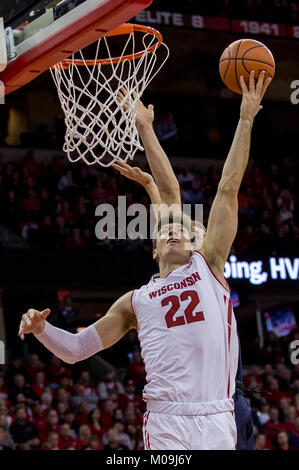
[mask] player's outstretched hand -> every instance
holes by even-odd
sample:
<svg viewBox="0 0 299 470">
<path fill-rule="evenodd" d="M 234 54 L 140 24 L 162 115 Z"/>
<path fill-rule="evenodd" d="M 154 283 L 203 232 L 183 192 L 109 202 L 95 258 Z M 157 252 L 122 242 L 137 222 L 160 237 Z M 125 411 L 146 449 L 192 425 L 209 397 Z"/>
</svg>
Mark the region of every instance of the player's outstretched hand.
<svg viewBox="0 0 299 470">
<path fill-rule="evenodd" d="M 249 87 L 246 86 L 243 75 L 240 78 L 240 82 L 243 93 L 240 115 L 242 119 L 247 120 L 252 122 L 257 113 L 262 109 L 261 102 L 267 88 L 271 81 L 271 78 L 265 79 L 265 71 L 262 71 L 255 86 L 254 74 L 253 70 L 250 74 L 249 83 Z"/>
<path fill-rule="evenodd" d="M 117 162 L 113 163 L 112 166 L 117 170 L 124 176 L 132 180 L 137 182 L 143 186 L 144 187 L 146 187 L 150 185 L 154 182 L 152 175 L 143 171 L 138 167 L 132 167 L 123 161 L 121 160 L 117 160 Z"/>
<path fill-rule="evenodd" d="M 136 125 L 138 129 L 153 125 L 152 124 L 154 119 L 154 108 L 151 104 L 147 107 L 143 104 L 141 100 L 137 100 L 136 105 Z M 134 100 L 135 102 L 137 95 L 134 90 L 131 97 L 125 86 L 117 93 L 117 98 L 119 102 L 123 107 L 126 111 L 132 104 Z"/>
<path fill-rule="evenodd" d="M 18 337 L 19 335 L 23 341 L 24 339 L 24 335 L 29 333 L 40 334 L 43 330 L 45 326 L 45 321 L 50 313 L 50 309 L 48 308 L 42 311 L 38 311 L 33 309 L 29 309 L 26 314 L 22 315 L 22 319 L 20 323 L 20 329 L 19 327 Z"/>
</svg>

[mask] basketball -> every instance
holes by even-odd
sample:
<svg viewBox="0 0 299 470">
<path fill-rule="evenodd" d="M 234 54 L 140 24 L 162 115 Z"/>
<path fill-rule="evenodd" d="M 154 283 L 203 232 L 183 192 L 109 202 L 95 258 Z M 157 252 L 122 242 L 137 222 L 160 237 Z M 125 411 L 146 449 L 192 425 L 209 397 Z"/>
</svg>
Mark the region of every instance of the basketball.
<svg viewBox="0 0 299 470">
<path fill-rule="evenodd" d="M 266 73 L 265 78 L 269 77 L 273 78 L 275 73 L 275 62 L 271 51 L 262 43 L 258 41 L 250 39 L 241 39 L 230 44 L 223 52 L 219 61 L 219 70 L 221 78 L 227 87 L 236 93 L 242 94 L 242 90 L 240 82 L 240 77 L 243 75 L 247 87 L 249 83 L 249 76 L 251 71 L 255 71 L 255 82 L 258 78 L 260 73 L 263 69 Z"/>
</svg>

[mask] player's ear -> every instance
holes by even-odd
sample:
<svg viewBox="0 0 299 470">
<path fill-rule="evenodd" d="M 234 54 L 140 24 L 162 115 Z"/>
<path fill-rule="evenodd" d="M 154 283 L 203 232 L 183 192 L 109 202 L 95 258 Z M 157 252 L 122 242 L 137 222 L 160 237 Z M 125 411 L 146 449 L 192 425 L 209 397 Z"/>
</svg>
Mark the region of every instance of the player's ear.
<svg viewBox="0 0 299 470">
<path fill-rule="evenodd" d="M 153 259 L 156 259 L 154 260 L 159 261 L 159 259 L 158 252 L 156 248 L 154 248 L 153 251 Z"/>
</svg>

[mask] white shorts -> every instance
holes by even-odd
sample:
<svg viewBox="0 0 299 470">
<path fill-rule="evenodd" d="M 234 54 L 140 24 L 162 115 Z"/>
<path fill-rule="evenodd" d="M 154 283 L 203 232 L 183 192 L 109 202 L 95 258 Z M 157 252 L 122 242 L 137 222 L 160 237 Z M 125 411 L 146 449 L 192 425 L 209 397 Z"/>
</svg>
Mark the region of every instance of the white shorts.
<svg viewBox="0 0 299 470">
<path fill-rule="evenodd" d="M 146 411 L 144 415 L 143 430 L 144 446 L 145 450 L 235 450 L 237 441 L 237 432 L 235 419 L 233 411 L 228 411 L 218 412 L 214 414 L 200 415 L 184 415 L 170 414 L 163 412 Z"/>
</svg>

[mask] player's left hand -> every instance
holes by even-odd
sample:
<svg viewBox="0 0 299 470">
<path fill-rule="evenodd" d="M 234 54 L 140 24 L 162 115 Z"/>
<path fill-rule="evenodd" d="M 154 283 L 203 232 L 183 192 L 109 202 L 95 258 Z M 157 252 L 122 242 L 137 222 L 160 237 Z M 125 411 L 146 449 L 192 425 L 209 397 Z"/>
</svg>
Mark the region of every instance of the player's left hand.
<svg viewBox="0 0 299 470">
<path fill-rule="evenodd" d="M 240 114 L 241 119 L 246 120 L 252 122 L 257 113 L 262 109 L 261 102 L 266 90 L 272 79 L 270 78 L 265 79 L 265 71 L 262 71 L 255 86 L 254 71 L 250 73 L 249 83 L 249 87 L 246 86 L 243 75 L 240 78 L 240 82 L 243 93 Z"/>
</svg>

